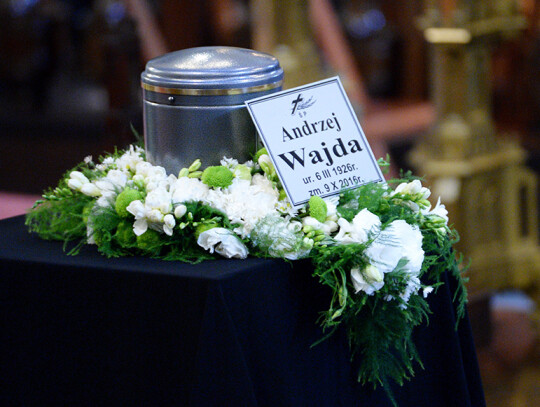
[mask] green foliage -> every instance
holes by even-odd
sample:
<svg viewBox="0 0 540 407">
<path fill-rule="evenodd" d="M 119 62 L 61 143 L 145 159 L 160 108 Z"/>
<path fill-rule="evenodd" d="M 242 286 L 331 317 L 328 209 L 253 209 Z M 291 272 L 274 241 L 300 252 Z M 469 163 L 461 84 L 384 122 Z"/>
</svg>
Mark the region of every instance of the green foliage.
<svg viewBox="0 0 540 407">
<path fill-rule="evenodd" d="M 201 179 L 203 183 L 204 183 L 210 187 L 217 188 L 221 187 L 223 188 L 231 185 L 232 181 L 234 177 L 232 171 L 225 167 L 221 166 L 212 166 L 205 169 L 202 173 Z"/>
<path fill-rule="evenodd" d="M 367 209 L 373 213 L 384 213 L 388 208 L 388 203 L 383 198 L 384 195 L 388 193 L 389 189 L 384 184 L 376 183 L 369 183 L 358 188 L 345 191 L 340 195 L 340 204 L 338 208 L 339 214 L 350 222 L 361 209 Z"/>
<path fill-rule="evenodd" d="M 83 221 L 83 212 L 90 199 L 81 194 L 74 195 L 53 200 L 48 200 L 38 201 L 32 210 L 27 214 L 25 223 L 30 232 L 36 232 L 41 238 L 49 240 L 58 240 L 66 242 L 83 239 L 86 237 L 86 227 Z"/>
<path fill-rule="evenodd" d="M 323 340 L 334 333 L 338 326 L 342 326 L 346 329 L 353 358 L 359 361 L 358 381 L 364 384 L 370 384 L 375 387 L 381 385 L 388 395 L 394 401 L 390 386 L 392 380 L 401 385 L 414 375 L 414 365 L 422 365 L 411 337 L 414 328 L 426 320 L 429 310 L 427 302 L 420 296 L 412 296 L 407 304 L 403 304 L 397 296 L 407 282 L 406 274 L 399 271 L 399 265 L 393 273 L 385 276 L 385 281 L 393 281 L 393 285 L 386 283 L 376 295 L 355 294 L 349 275 L 350 271 L 353 267 L 365 267 L 367 263 L 362 253 L 367 245 L 355 245 L 351 244 L 317 249 L 311 258 L 314 265 L 314 275 L 323 284 L 329 287 L 333 293 L 328 310 L 322 313 L 320 322 L 324 330 L 330 330 Z M 394 300 L 388 301 L 383 298 L 389 295 L 394 296 Z"/>
</svg>

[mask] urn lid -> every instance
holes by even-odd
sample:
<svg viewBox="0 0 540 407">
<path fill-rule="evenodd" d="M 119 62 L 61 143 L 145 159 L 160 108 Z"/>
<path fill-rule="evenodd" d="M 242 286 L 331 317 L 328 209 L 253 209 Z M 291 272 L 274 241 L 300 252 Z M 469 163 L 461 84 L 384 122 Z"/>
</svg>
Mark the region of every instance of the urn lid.
<svg viewBox="0 0 540 407">
<path fill-rule="evenodd" d="M 185 49 L 169 53 L 150 60 L 141 76 L 142 87 L 146 91 L 176 95 L 194 95 L 199 96 L 210 95 L 237 95 L 261 92 L 282 87 L 283 71 L 276 58 L 268 54 L 248 49 L 232 47 L 213 46 Z"/>
</svg>

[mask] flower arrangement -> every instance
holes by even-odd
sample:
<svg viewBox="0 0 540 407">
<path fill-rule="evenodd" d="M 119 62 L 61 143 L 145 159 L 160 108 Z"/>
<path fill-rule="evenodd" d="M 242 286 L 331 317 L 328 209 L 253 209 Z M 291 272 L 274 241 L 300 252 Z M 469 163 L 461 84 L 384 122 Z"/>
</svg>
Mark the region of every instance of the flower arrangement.
<svg viewBox="0 0 540 407">
<path fill-rule="evenodd" d="M 413 376 L 415 363 L 421 365 L 412 340 L 413 329 L 428 318 L 429 308 L 426 297 L 440 286 L 443 273 L 450 271 L 460 283 L 456 298 L 458 311 L 463 314 L 466 298 L 460 264 L 452 248 L 458 236 L 449 226 L 447 212 L 440 199 L 434 207 L 429 201 L 430 191 L 408 173 L 398 180 L 363 185 L 326 199 L 314 195 L 303 208 L 293 208 L 287 198 L 265 149 L 260 150 L 251 161 L 241 163 L 231 158 L 224 158 L 219 166 L 203 168 L 199 159 L 176 176 L 147 162 L 143 148 L 131 145 L 128 149 L 109 154 L 95 164 L 90 156 L 63 177 L 56 188 L 49 189 L 27 215 L 26 224 L 31 232 L 36 232 L 43 238 L 78 243 L 68 252 L 75 255 L 84 244 L 95 244 L 99 252 L 109 257 L 143 255 L 169 260 L 196 262 L 218 257 L 245 259 L 249 255 L 261 257 L 276 257 L 292 260 L 310 258 L 314 267 L 313 276 L 332 290 L 329 309 L 321 313 L 320 321 L 325 333 L 324 340 L 341 327 L 347 331 L 352 355 L 359 360 L 359 382 L 382 386 L 392 398 L 389 386 L 391 379 L 401 385 Z M 380 159 L 379 165 L 386 168 L 389 162 Z"/>
</svg>

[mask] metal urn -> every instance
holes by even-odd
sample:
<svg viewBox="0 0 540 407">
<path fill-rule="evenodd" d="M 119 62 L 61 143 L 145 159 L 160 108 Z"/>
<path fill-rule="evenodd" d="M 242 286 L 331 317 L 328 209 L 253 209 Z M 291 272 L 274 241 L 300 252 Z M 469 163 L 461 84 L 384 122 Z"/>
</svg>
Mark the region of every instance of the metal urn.
<svg viewBox="0 0 540 407">
<path fill-rule="evenodd" d="M 199 157 L 205 166 L 218 164 L 224 156 L 233 157 L 241 161 L 249 160 L 255 151 L 257 142 L 256 131 L 245 105 L 244 101 L 282 90 L 283 72 L 277 59 L 269 54 L 247 49 L 231 47 L 199 47 L 172 52 L 150 60 L 141 76 L 144 99 L 143 103 L 145 146 L 148 160 L 153 164 L 162 166 L 170 173 L 177 175 L 180 169 L 188 166 Z"/>
</svg>

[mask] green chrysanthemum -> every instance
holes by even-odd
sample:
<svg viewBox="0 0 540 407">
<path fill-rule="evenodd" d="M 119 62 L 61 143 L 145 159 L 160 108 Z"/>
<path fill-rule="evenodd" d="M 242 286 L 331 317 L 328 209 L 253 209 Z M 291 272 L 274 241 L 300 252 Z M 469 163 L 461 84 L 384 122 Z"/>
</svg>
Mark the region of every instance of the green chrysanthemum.
<svg viewBox="0 0 540 407">
<path fill-rule="evenodd" d="M 210 187 L 216 188 L 221 187 L 223 188 L 231 185 L 234 176 L 232 172 L 228 168 L 221 166 L 212 166 L 205 169 L 201 177 L 202 182 Z"/>
<path fill-rule="evenodd" d="M 137 247 L 145 251 L 150 252 L 154 252 L 158 250 L 162 243 L 159 232 L 149 228 L 146 232 L 140 235 L 136 238 Z"/>
<path fill-rule="evenodd" d="M 134 244 L 136 241 L 137 236 L 133 233 L 133 224 L 127 220 L 123 220 L 118 224 L 117 229 L 114 235 L 115 240 L 123 247 L 128 247 Z"/>
<path fill-rule="evenodd" d="M 326 203 L 323 199 L 318 196 L 312 196 L 309 201 L 309 212 L 310 216 L 314 218 L 320 222 L 325 222 L 327 215 L 327 207 Z"/>
<path fill-rule="evenodd" d="M 115 204 L 115 209 L 119 216 L 123 218 L 126 218 L 131 215 L 127 210 L 128 205 L 133 201 L 142 199 L 142 195 L 140 191 L 130 188 L 126 188 L 117 196 Z"/>
</svg>

